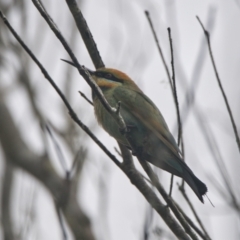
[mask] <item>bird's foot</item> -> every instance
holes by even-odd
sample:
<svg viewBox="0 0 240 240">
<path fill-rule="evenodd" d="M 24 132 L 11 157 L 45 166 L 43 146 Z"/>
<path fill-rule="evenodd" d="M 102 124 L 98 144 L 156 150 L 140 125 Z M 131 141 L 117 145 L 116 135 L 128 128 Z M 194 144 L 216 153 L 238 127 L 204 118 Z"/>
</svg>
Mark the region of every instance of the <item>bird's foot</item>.
<svg viewBox="0 0 240 240">
<path fill-rule="evenodd" d="M 119 128 L 119 132 L 120 130 L 121 134 L 125 134 L 126 132 L 129 133 L 134 129 L 138 128 L 134 125 L 126 125 L 126 129 Z"/>
<path fill-rule="evenodd" d="M 132 151 L 132 155 L 135 156 L 140 156 L 141 155 L 143 151 L 143 147 L 135 147 Z"/>
</svg>

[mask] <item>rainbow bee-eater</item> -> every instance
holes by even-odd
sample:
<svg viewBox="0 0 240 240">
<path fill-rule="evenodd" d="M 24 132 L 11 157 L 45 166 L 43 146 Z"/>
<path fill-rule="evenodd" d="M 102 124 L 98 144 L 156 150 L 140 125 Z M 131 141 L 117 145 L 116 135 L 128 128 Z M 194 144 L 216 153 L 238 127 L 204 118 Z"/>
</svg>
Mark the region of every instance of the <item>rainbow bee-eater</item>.
<svg viewBox="0 0 240 240">
<path fill-rule="evenodd" d="M 183 160 L 181 156 L 180 151 L 161 113 L 154 103 L 147 97 L 131 78 L 130 78 L 124 73 L 118 70 L 106 68 L 101 68 L 96 71 L 90 71 L 90 73 L 93 78 L 102 91 L 107 101 L 112 107 L 116 107 L 119 101 L 121 102 L 120 112 L 124 120 L 126 125 L 130 130 L 134 144 L 139 149 L 141 149 L 141 157 L 154 165 L 175 175 L 184 179 L 196 194 L 202 203 L 203 201 L 203 196 L 207 191 L 206 185 L 197 178 L 192 171 Z M 106 131 L 120 143 L 131 149 L 131 147 L 125 137 L 119 129 L 118 125 L 102 104 L 97 96 L 93 93 L 93 100 L 95 112 L 98 121 Z"/>
<path fill-rule="evenodd" d="M 206 185 L 196 177 L 192 171 L 183 160 L 179 149 L 161 113 L 154 103 L 143 92 L 136 84 L 133 80 L 124 73 L 116 69 L 104 68 L 100 68 L 95 71 L 89 71 L 90 74 L 103 93 L 107 101 L 112 107 L 116 107 L 119 101 L 121 102 L 120 113 L 124 120 L 126 125 L 130 132 L 134 145 L 137 149 L 141 149 L 141 158 L 168 172 L 184 179 L 192 189 L 200 200 L 203 203 L 203 195 L 205 195 L 207 191 Z M 130 145 L 114 119 L 101 103 L 99 99 L 93 91 L 93 99 L 95 114 L 100 125 L 113 137 L 121 144 L 131 149 Z M 73 64 L 67 61 L 68 63 Z"/>
</svg>

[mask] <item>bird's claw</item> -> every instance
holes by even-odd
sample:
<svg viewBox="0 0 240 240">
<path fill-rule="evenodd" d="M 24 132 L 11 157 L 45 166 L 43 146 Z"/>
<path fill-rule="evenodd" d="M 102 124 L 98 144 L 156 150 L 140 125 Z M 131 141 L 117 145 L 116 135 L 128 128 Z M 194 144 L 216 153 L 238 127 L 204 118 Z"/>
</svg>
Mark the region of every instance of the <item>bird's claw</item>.
<svg viewBox="0 0 240 240">
<path fill-rule="evenodd" d="M 143 151 L 143 147 L 134 147 L 136 148 L 132 150 L 132 155 L 135 156 L 140 156 L 141 155 Z"/>
<path fill-rule="evenodd" d="M 125 129 L 121 128 L 119 128 L 119 130 L 121 133 L 122 134 L 127 133 L 125 132 L 129 133 L 133 130 L 131 129 L 136 129 L 137 127 L 133 125 L 126 125 L 126 128 Z"/>
</svg>

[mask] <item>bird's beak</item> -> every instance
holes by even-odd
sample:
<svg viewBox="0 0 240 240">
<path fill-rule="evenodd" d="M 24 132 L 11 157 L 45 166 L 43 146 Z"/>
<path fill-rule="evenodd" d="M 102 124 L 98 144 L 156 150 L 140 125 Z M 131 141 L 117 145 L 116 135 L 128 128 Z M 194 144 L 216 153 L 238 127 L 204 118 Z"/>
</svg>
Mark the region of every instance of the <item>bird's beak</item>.
<svg viewBox="0 0 240 240">
<path fill-rule="evenodd" d="M 64 59 L 60 59 L 63 61 L 75 67 L 78 67 L 72 62 Z M 89 69 L 85 67 L 85 69 L 87 69 L 87 70 L 90 74 L 91 76 L 94 75 L 95 72 Z"/>
</svg>

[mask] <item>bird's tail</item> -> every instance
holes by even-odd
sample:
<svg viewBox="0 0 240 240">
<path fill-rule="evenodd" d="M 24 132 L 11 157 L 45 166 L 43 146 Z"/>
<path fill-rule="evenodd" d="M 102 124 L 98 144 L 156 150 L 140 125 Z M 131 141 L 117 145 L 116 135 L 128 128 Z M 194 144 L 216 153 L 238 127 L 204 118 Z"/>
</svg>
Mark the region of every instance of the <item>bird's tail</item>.
<svg viewBox="0 0 240 240">
<path fill-rule="evenodd" d="M 183 178 L 192 189 L 195 193 L 201 202 L 204 203 L 203 196 L 204 195 L 207 193 L 207 186 L 195 176 L 193 172 L 188 168 L 183 170 L 185 170 L 185 173 L 183 174 Z"/>
</svg>

